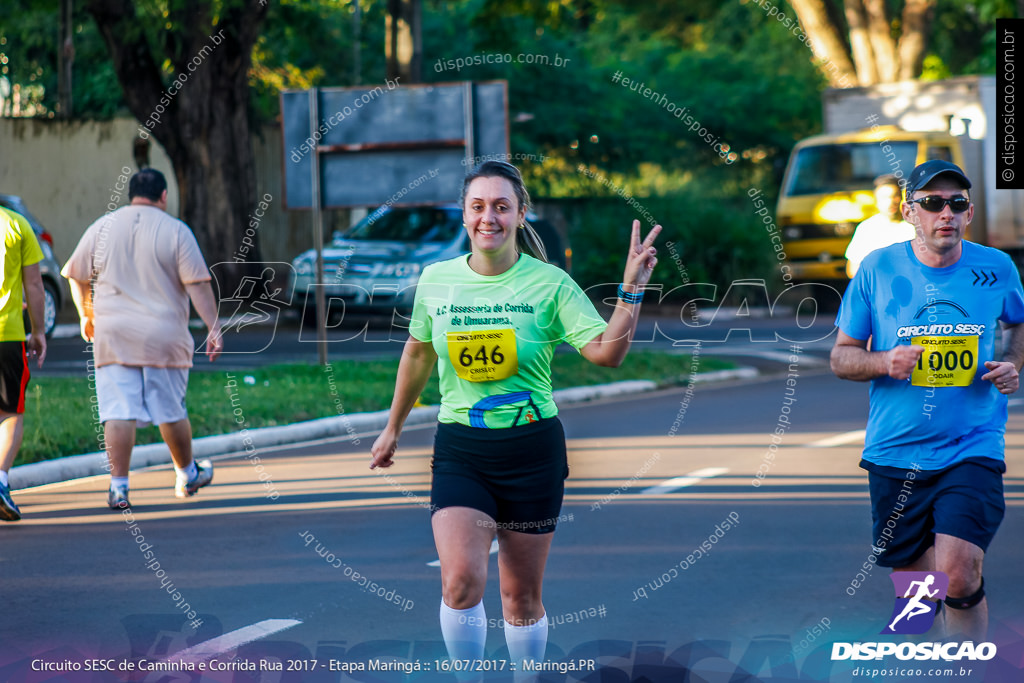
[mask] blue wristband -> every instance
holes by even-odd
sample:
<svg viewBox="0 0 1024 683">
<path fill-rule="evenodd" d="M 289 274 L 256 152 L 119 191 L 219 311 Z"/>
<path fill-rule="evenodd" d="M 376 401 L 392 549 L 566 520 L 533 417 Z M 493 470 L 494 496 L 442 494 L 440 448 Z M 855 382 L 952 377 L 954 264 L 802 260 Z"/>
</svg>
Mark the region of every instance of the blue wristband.
<svg viewBox="0 0 1024 683">
<path fill-rule="evenodd" d="M 620 300 L 628 304 L 639 304 L 642 300 L 644 295 L 643 291 L 636 293 L 630 293 L 625 291 L 624 287 L 620 283 L 617 293 Z"/>
</svg>

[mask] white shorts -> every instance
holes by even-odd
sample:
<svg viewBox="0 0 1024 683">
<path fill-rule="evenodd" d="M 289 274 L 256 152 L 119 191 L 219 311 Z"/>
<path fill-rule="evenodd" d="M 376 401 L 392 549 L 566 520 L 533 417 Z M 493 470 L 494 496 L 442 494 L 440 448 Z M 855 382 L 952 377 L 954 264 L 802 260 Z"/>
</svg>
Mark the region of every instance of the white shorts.
<svg viewBox="0 0 1024 683">
<path fill-rule="evenodd" d="M 96 368 L 96 389 L 100 421 L 115 420 L 135 420 L 138 427 L 176 422 L 188 417 L 185 401 L 189 372 L 189 368 L 136 367 L 113 364 Z"/>
</svg>

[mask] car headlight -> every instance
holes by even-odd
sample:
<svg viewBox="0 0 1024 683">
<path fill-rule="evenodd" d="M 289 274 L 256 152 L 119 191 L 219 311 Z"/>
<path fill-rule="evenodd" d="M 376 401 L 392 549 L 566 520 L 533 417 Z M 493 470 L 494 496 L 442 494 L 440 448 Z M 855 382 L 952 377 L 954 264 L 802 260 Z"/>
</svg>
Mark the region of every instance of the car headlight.
<svg viewBox="0 0 1024 683">
<path fill-rule="evenodd" d="M 391 264 L 385 264 L 380 271 L 380 276 L 407 277 L 419 274 L 421 267 L 419 263 L 395 263 Z"/>
</svg>

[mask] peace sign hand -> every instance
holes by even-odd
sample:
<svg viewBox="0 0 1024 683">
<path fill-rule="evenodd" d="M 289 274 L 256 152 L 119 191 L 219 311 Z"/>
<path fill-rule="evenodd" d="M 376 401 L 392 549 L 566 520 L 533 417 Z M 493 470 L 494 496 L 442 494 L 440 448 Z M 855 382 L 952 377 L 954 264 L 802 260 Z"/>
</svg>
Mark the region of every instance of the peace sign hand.
<svg viewBox="0 0 1024 683">
<path fill-rule="evenodd" d="M 632 226 L 631 243 L 623 278 L 623 285 L 634 285 L 642 287 L 648 283 L 651 277 L 657 261 L 656 250 L 653 246 L 654 241 L 662 229 L 661 225 L 655 225 L 644 240 L 640 242 L 640 220 L 634 220 Z"/>
</svg>

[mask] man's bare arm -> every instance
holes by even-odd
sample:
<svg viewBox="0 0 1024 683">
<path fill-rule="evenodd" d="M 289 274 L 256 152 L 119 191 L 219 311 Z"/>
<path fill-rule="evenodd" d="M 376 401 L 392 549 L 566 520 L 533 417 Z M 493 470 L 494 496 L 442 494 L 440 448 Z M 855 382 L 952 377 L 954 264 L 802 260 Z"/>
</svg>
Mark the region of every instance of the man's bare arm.
<svg viewBox="0 0 1024 683">
<path fill-rule="evenodd" d="M 1002 361 L 1012 363 L 1018 371 L 1024 366 L 1024 324 L 1016 324 L 1012 325 L 1005 325 L 1004 329 L 1003 340 L 1004 351 Z"/>
<path fill-rule="evenodd" d="M 203 281 L 194 283 L 187 283 L 185 287 L 194 307 L 208 329 L 208 336 L 206 342 L 206 353 L 211 361 L 216 360 L 223 348 L 223 343 L 220 324 L 217 317 L 217 302 L 210 281 Z"/>
<path fill-rule="evenodd" d="M 830 356 L 831 368 L 834 374 L 841 379 L 857 381 L 867 381 L 886 375 L 902 380 L 909 378 L 918 359 L 924 351 L 923 347 L 903 345 L 897 346 L 887 351 L 867 351 L 868 340 L 858 340 L 846 334 L 841 330 L 837 330 L 837 339 Z"/>
<path fill-rule="evenodd" d="M 989 381 L 1004 395 L 1015 393 L 1019 388 L 1019 372 L 1024 362 L 1024 325 L 1019 324 L 1004 325 L 1003 334 L 1003 355 L 1001 361 L 986 361 L 984 365 L 988 371 L 980 378 L 985 381 Z"/>
<path fill-rule="evenodd" d="M 30 352 L 35 356 L 38 367 L 42 367 L 47 351 L 47 343 L 45 335 L 45 294 L 39 264 L 37 263 L 32 265 L 23 267 L 23 283 L 31 327 L 31 332 L 27 345 Z"/>
</svg>

